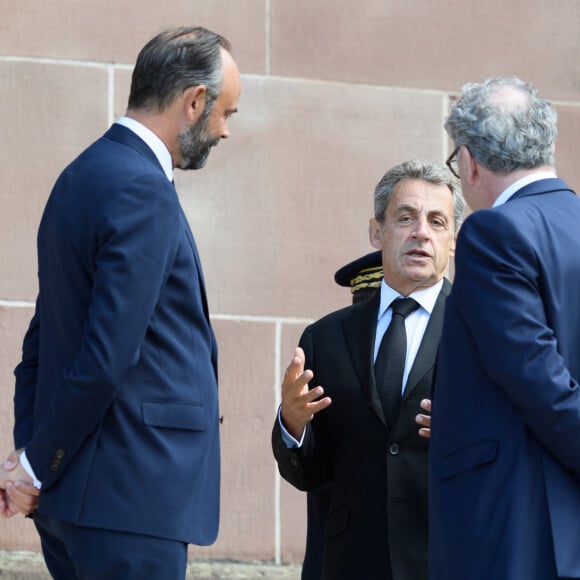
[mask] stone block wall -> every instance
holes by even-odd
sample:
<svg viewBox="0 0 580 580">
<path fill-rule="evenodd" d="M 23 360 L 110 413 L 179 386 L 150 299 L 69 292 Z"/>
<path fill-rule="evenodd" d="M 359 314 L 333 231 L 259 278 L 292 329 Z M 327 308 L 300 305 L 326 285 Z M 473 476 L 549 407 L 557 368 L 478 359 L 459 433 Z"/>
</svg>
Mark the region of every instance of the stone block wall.
<svg viewBox="0 0 580 580">
<path fill-rule="evenodd" d="M 221 533 L 214 547 L 190 549 L 194 558 L 296 562 L 302 559 L 305 533 L 305 497 L 279 479 L 270 450 L 270 430 L 279 399 L 280 378 L 306 323 L 350 302 L 350 294 L 333 284 L 333 272 L 344 263 L 371 250 L 366 233 L 374 187 L 388 167 L 413 157 L 445 160 L 450 146 L 442 126 L 449 102 L 465 82 L 502 74 L 516 74 L 534 83 L 555 104 L 561 118 L 557 154 L 559 175 L 579 190 L 580 171 L 575 146 L 580 134 L 580 3 L 576 0 L 448 0 L 444 2 L 373 0 L 167 0 L 159 4 L 134 0 L 66 1 L 0 0 L 0 319 L 0 456 L 11 449 L 12 374 L 36 293 L 35 235 L 42 209 L 56 177 L 63 167 L 125 111 L 132 65 L 140 47 L 159 30 L 182 24 L 201 24 L 228 36 L 242 73 L 243 91 L 238 114 L 230 121 L 231 137 L 214 151 L 204 171 L 176 174 L 176 183 L 203 260 L 211 311 L 220 347 L 220 395 L 223 415 L 223 472 Z M 18 518 L 0 523 L 0 550 L 39 550 L 31 522 Z"/>
</svg>

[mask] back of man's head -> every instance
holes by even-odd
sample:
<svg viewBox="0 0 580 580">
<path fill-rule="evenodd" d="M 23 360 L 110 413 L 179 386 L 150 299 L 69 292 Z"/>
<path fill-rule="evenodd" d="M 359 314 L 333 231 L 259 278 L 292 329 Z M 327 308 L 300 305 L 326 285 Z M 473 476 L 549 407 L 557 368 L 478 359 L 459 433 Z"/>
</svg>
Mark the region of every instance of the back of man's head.
<svg viewBox="0 0 580 580">
<path fill-rule="evenodd" d="M 229 52 L 231 48 L 229 41 L 220 35 L 201 27 L 193 26 L 168 30 L 159 34 L 153 38 L 143 47 L 138 56 L 133 73 L 128 106 L 130 110 L 142 109 L 154 112 L 162 112 L 181 93 L 191 86 L 205 85 L 208 110 L 219 95 L 222 87 L 223 77 L 221 48 Z"/>
<path fill-rule="evenodd" d="M 499 77 L 486 80 L 482 83 L 469 83 L 464 86 L 460 97 L 452 106 L 444 126 L 456 146 L 466 146 L 475 160 L 484 167 L 497 174 L 504 175 L 523 169 L 533 169 L 545 166 L 554 166 L 554 146 L 557 130 L 557 114 L 549 102 L 539 96 L 535 88 L 516 77 Z"/>
</svg>

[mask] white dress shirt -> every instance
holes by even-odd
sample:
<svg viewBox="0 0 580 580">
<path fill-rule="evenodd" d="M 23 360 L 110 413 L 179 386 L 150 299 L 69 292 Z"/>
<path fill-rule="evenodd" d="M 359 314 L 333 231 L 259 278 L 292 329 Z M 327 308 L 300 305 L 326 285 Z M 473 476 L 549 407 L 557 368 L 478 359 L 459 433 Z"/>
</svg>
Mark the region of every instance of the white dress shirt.
<svg viewBox="0 0 580 580">
<path fill-rule="evenodd" d="M 169 181 L 173 181 L 173 165 L 171 155 L 167 147 L 159 137 L 152 131 L 139 122 L 129 117 L 121 117 L 116 123 L 127 128 L 133 132 L 145 142 L 153 152 L 161 165 Z"/>
<path fill-rule="evenodd" d="M 525 176 L 513 183 L 498 196 L 492 206 L 492 207 L 496 207 L 506 202 L 518 191 L 528 184 L 544 179 L 555 178 L 558 176 L 553 172 L 549 171 L 541 171 Z"/>
<path fill-rule="evenodd" d="M 431 314 L 443 285 L 443 279 L 434 285 L 411 293 L 408 297 L 412 298 L 417 301 L 420 307 L 405 318 L 405 326 L 407 337 L 407 349 L 402 386 L 402 394 L 404 391 L 409 374 L 413 365 L 426 329 Z M 375 339 L 373 361 L 376 360 L 381 341 L 392 319 L 392 310 L 390 306 L 393 300 L 403 296 L 387 285 L 383 278 L 381 285 L 380 305 L 377 315 L 377 325 Z M 305 429 L 299 442 L 285 429 L 281 419 L 281 406 L 278 411 L 278 420 L 281 428 L 282 438 L 288 448 L 300 447 L 303 441 Z"/>
<path fill-rule="evenodd" d="M 426 329 L 428 322 L 443 284 L 443 279 L 434 285 L 411 293 L 408 297 L 412 298 L 421 306 L 405 318 L 405 326 L 407 337 L 407 348 L 401 393 L 404 392 L 409 373 L 413 365 Z M 385 283 L 384 279 L 381 284 L 381 297 L 376 330 L 373 361 L 376 361 L 377 354 L 383 337 L 392 319 L 392 310 L 389 305 L 396 299 L 403 297 Z"/>
</svg>

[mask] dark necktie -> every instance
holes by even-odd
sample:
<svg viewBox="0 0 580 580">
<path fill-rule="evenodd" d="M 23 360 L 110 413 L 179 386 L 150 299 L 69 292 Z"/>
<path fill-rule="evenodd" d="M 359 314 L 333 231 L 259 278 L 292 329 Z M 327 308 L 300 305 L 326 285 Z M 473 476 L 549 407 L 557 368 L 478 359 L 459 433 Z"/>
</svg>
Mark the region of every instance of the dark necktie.
<svg viewBox="0 0 580 580">
<path fill-rule="evenodd" d="M 376 383 L 384 414 L 388 425 L 392 425 L 397 418 L 400 404 L 407 346 L 405 323 L 405 317 L 418 308 L 419 304 L 411 298 L 395 299 L 391 304 L 392 312 L 392 319 L 382 339 L 374 366 Z"/>
</svg>

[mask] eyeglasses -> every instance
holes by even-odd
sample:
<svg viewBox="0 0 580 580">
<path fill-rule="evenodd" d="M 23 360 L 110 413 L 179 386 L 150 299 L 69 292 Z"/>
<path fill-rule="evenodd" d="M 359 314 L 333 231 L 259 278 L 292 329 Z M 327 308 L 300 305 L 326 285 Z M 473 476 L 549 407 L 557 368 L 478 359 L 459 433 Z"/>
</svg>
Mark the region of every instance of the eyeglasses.
<svg viewBox="0 0 580 580">
<path fill-rule="evenodd" d="M 453 150 L 453 151 L 447 159 L 445 163 L 451 172 L 456 178 L 460 179 L 458 164 L 457 155 L 460 149 L 460 145 Z"/>
</svg>

